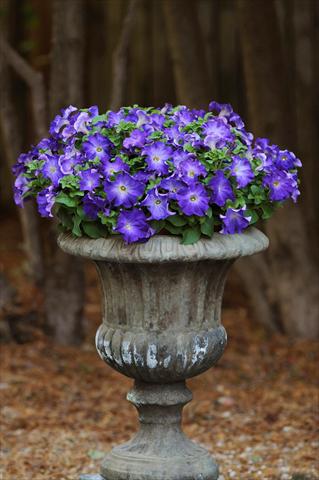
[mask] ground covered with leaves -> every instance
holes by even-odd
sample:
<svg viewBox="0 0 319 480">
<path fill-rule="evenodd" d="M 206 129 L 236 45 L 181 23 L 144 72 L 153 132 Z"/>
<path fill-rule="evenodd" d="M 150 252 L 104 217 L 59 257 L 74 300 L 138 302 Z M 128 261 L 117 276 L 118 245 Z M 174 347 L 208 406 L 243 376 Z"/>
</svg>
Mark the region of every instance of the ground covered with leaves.
<svg viewBox="0 0 319 480">
<path fill-rule="evenodd" d="M 263 329 L 254 322 L 245 301 L 237 291 L 239 286 L 234 279 L 228 286 L 225 302 L 223 320 L 229 334 L 229 346 L 216 368 L 188 382 L 194 394 L 194 401 L 185 408 L 184 427 L 187 434 L 210 450 L 221 467 L 221 480 L 238 479 L 319 480 L 317 417 L 318 413 L 318 341 L 293 341 L 278 335 L 270 338 Z M 1 457 L 0 480 L 76 480 L 80 473 L 97 473 L 104 453 L 114 445 L 129 439 L 138 427 L 134 408 L 124 399 L 132 381 L 111 370 L 101 361 L 94 348 L 94 331 L 100 320 L 99 295 L 94 271 L 88 268 L 87 277 L 88 286 L 86 303 L 87 337 L 83 345 L 76 347 L 60 347 L 53 344 L 36 326 L 27 328 L 21 344 L 12 342 L 1 344 L 1 378 L 0 382 L 1 410 Z M 36 310 L 41 302 L 35 291 L 25 284 L 23 258 L 8 245 L 0 250 L 1 267 L 6 271 L 10 262 L 9 277 L 15 280 L 21 309 Z"/>
</svg>

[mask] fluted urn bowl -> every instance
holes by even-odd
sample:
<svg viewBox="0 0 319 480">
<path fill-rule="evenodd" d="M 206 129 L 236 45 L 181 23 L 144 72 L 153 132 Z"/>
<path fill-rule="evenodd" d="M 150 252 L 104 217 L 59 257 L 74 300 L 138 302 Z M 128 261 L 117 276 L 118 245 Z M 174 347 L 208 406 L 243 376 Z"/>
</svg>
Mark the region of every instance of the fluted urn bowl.
<svg viewBox="0 0 319 480">
<path fill-rule="evenodd" d="M 202 239 L 193 245 L 183 246 L 177 237 L 161 235 L 155 236 L 143 244 L 126 245 L 120 237 L 114 237 L 97 239 L 77 238 L 67 234 L 61 234 L 57 242 L 65 252 L 92 259 L 96 264 L 103 290 L 103 322 L 96 335 L 97 350 L 104 361 L 119 372 L 135 380 L 135 384 L 127 398 L 138 408 L 141 427 L 138 433 L 130 442 L 114 448 L 106 457 L 102 465 L 101 478 L 107 480 L 216 480 L 218 476 L 218 467 L 207 451 L 187 438 L 181 430 L 181 414 L 183 406 L 191 400 L 191 394 L 184 381 L 205 371 L 216 363 L 224 351 L 227 340 L 226 332 L 221 323 L 221 306 L 225 280 L 230 267 L 236 259 L 259 252 L 267 248 L 268 240 L 263 233 L 253 227 L 241 234 L 231 235 L 215 234 L 212 239 Z"/>
</svg>

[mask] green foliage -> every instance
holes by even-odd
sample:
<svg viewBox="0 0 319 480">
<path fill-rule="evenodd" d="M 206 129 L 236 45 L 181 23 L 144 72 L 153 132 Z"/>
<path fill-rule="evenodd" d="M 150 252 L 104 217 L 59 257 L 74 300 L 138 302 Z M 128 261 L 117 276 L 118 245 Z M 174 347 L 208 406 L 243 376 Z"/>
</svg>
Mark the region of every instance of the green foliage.
<svg viewBox="0 0 319 480">
<path fill-rule="evenodd" d="M 194 226 L 194 227 L 183 229 L 182 234 L 182 239 L 181 243 L 184 245 L 190 245 L 195 243 L 200 239 L 201 235 L 201 230 L 199 226 Z"/>
</svg>

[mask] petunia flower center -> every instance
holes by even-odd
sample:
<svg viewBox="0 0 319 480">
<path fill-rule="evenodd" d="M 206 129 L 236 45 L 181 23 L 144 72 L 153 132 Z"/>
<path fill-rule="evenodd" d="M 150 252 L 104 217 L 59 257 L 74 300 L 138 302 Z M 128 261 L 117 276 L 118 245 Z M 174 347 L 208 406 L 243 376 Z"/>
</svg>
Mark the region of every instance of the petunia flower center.
<svg viewBox="0 0 319 480">
<path fill-rule="evenodd" d="M 190 198 L 190 199 L 191 202 L 195 202 L 197 200 L 197 196 L 196 195 L 192 195 Z"/>
<path fill-rule="evenodd" d="M 102 147 L 97 147 L 96 150 L 98 152 L 102 152 L 103 151 Z"/>
<path fill-rule="evenodd" d="M 157 199 L 157 201 L 156 199 L 154 203 L 156 204 L 154 205 L 160 205 L 161 204 L 161 200 Z"/>
<path fill-rule="evenodd" d="M 123 192 L 127 191 L 127 187 L 124 185 L 122 185 L 118 188 Z"/>
<path fill-rule="evenodd" d="M 159 157 L 155 155 L 154 157 L 153 155 L 153 160 L 156 164 L 157 163 L 161 160 L 160 159 Z"/>
<path fill-rule="evenodd" d="M 128 231 L 131 231 L 132 229 L 132 228 L 131 224 L 127 223 L 126 223 L 124 228 Z"/>
<path fill-rule="evenodd" d="M 49 172 L 53 174 L 56 173 L 57 170 L 55 166 L 52 166 L 48 169 L 51 171 Z"/>
<path fill-rule="evenodd" d="M 273 184 L 274 187 L 278 187 L 280 185 L 279 181 L 274 181 Z"/>
</svg>

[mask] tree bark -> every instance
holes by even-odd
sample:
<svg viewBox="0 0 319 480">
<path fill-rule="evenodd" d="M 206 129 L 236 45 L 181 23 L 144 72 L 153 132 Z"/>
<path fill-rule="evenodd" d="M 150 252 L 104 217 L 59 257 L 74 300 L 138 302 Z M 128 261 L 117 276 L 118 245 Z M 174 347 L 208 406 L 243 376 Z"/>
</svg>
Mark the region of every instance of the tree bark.
<svg viewBox="0 0 319 480">
<path fill-rule="evenodd" d="M 129 0 L 127 11 L 124 19 L 119 41 L 114 53 L 112 62 L 113 74 L 111 104 L 110 109 L 117 111 L 123 104 L 125 96 L 125 89 L 127 80 L 128 58 L 128 52 L 130 44 L 130 40 L 135 18 L 136 9 L 138 4 L 138 0 Z"/>
<path fill-rule="evenodd" d="M 38 141 L 47 134 L 46 126 L 47 120 L 47 110 L 46 97 L 44 83 L 42 74 L 31 67 L 9 44 L 1 34 L 0 37 L 0 51 L 8 65 L 23 79 L 30 89 L 32 98 L 31 105 L 36 136 Z"/>
<path fill-rule="evenodd" d="M 265 276 L 256 275 L 255 265 L 246 260 L 243 275 L 244 282 L 248 280 L 247 287 L 258 318 L 265 324 L 276 325 L 292 336 L 319 337 L 319 272 L 310 254 L 310 243 L 306 233 L 305 219 L 300 206 L 289 204 L 277 212 L 273 219 L 268 222 L 265 229 L 272 243 L 268 253 L 264 255 L 262 269 L 266 274 L 266 289 L 264 281 Z M 294 118 L 292 113 L 288 79 L 286 75 L 285 60 L 282 54 L 280 37 L 276 16 L 274 1 L 260 2 L 257 11 L 254 0 L 237 0 L 238 14 L 250 120 L 250 124 L 258 135 L 269 137 L 277 143 L 293 148 L 291 140 L 295 138 L 294 133 Z M 264 292 L 267 302 L 260 301 L 260 291 Z"/>
<path fill-rule="evenodd" d="M 50 85 L 50 116 L 53 117 L 62 108 L 72 103 L 82 107 L 84 94 L 83 89 L 83 43 L 84 33 L 83 28 L 84 4 L 83 0 L 54 0 L 52 5 L 53 9 L 52 42 Z M 56 229 L 54 235 L 50 235 L 50 250 L 48 264 L 48 273 L 45 287 L 46 293 L 46 312 L 48 325 L 55 341 L 61 344 L 75 344 L 81 342 L 83 335 L 84 274 L 82 261 L 78 259 L 65 254 L 56 245 Z"/>
<path fill-rule="evenodd" d="M 164 12 L 165 22 L 173 63 L 174 73 L 178 99 L 181 102 L 185 102 L 190 107 L 196 108 L 207 107 L 210 95 L 208 68 L 207 68 L 205 55 L 202 44 L 201 33 L 198 20 L 197 6 L 196 1 L 190 0 L 186 1 L 182 0 L 162 0 L 161 3 Z"/>
<path fill-rule="evenodd" d="M 65 29 L 67 44 L 67 75 L 68 97 L 68 102 L 78 107 L 83 107 L 84 95 L 84 55 L 85 43 L 84 14 L 85 4 L 83 0 L 68 0 L 68 5 L 65 11 Z"/>
<path fill-rule="evenodd" d="M 307 230 L 315 260 L 319 265 L 319 244 L 318 240 L 319 220 L 319 190 L 315 179 L 319 179 L 319 163 L 317 159 L 319 152 L 319 144 L 317 132 L 318 118 L 317 119 L 318 104 L 317 85 L 315 77 L 315 66 L 318 44 L 315 37 L 316 29 L 316 20 L 315 15 L 316 3 L 309 0 L 302 2 L 295 0 L 293 13 L 294 41 L 294 60 L 293 64 L 295 68 L 294 77 L 296 116 L 297 127 L 296 134 L 300 155 L 303 161 L 302 178 L 302 187 L 303 213 L 307 220 Z"/>
<path fill-rule="evenodd" d="M 23 59 L 15 53 L 3 37 L 0 39 L 0 95 L 1 99 L 0 108 L 0 124 L 1 136 L 4 147 L 4 153 L 10 171 L 22 149 L 22 141 L 17 119 L 17 113 L 14 107 L 15 104 L 11 88 L 10 74 L 8 68 L 8 64 L 14 68 L 18 74 L 24 78 L 26 73 L 29 84 L 36 85 L 41 91 L 41 80 L 30 68 L 25 71 L 26 64 Z M 41 242 L 38 219 L 34 201 L 27 201 L 24 209 L 19 208 L 18 210 L 22 232 L 24 248 L 27 256 L 29 274 L 34 281 L 40 283 L 43 279 L 44 272 Z M 34 116 L 43 113 L 41 101 L 39 97 L 34 94 L 32 101 Z M 40 130 L 40 123 L 38 127 Z"/>
</svg>

